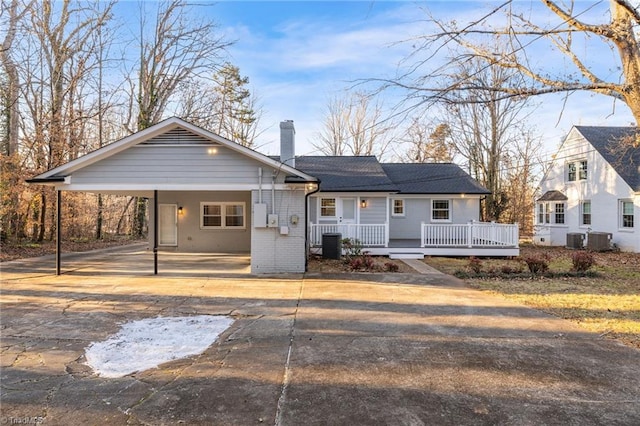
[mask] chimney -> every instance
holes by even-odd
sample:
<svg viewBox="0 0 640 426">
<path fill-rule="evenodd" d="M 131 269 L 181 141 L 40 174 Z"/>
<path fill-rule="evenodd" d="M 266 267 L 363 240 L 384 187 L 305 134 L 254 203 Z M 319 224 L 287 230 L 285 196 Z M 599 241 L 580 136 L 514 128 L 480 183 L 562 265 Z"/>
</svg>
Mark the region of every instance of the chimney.
<svg viewBox="0 0 640 426">
<path fill-rule="evenodd" d="M 293 120 L 285 120 L 280 123 L 280 138 L 281 142 L 280 149 L 280 161 L 292 167 L 295 167 L 295 130 Z"/>
</svg>

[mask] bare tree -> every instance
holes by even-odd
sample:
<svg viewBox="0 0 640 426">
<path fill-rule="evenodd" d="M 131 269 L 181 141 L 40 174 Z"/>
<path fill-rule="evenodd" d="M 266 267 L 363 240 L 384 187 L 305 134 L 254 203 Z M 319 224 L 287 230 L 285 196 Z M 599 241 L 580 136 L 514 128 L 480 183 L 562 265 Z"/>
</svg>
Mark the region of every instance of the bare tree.
<svg viewBox="0 0 640 426">
<path fill-rule="evenodd" d="M 315 148 L 326 155 L 376 155 L 380 158 L 384 156 L 391 142 L 391 136 L 394 126 L 383 114 L 382 106 L 378 101 L 373 102 L 370 96 L 361 92 L 354 92 L 343 98 L 335 97 L 329 101 L 324 121 L 325 125 L 323 131 L 316 136 Z"/>
<path fill-rule="evenodd" d="M 498 220 L 506 209 L 509 202 L 504 186 L 505 180 L 504 170 L 512 148 L 520 144 L 526 128 L 527 110 L 527 98 L 503 98 L 493 87 L 509 87 L 519 84 L 519 75 L 510 70 L 496 66 L 486 67 L 479 61 L 473 60 L 458 71 L 460 79 L 473 81 L 475 85 L 482 88 L 457 93 L 459 97 L 453 99 L 446 105 L 449 125 L 456 154 L 462 158 L 467 165 L 469 173 L 492 192 L 487 197 L 483 206 L 483 219 L 488 220 Z"/>
<path fill-rule="evenodd" d="M 142 130 L 161 121 L 171 100 L 176 97 L 179 85 L 211 73 L 220 65 L 221 55 L 229 44 L 217 32 L 217 25 L 212 20 L 200 20 L 190 12 L 189 4 L 181 0 L 172 0 L 158 4 L 155 14 L 147 14 L 145 10 L 140 12 L 139 57 L 137 80 L 130 82 L 131 87 L 137 87 L 137 94 L 130 117 L 136 116 L 134 131 Z M 132 233 L 136 236 L 142 236 L 144 231 L 146 208 L 146 199 L 138 198 L 135 204 L 135 219 Z M 150 26 L 146 23 L 148 15 L 155 17 L 155 23 Z"/>
<path fill-rule="evenodd" d="M 139 59 L 136 85 L 138 94 L 135 103 L 137 109 L 136 130 L 141 130 L 159 122 L 166 112 L 168 103 L 176 95 L 179 85 L 189 80 L 214 72 L 220 64 L 222 52 L 231 44 L 218 35 L 216 23 L 210 20 L 200 20 L 191 11 L 187 2 L 180 0 L 172 0 L 159 4 L 155 14 L 147 14 L 145 10 L 140 12 Z M 154 16 L 155 20 L 150 31 L 147 22 L 147 16 Z"/>
<path fill-rule="evenodd" d="M 431 16 L 427 20 L 435 26 L 435 30 L 412 40 L 413 54 L 407 58 L 408 71 L 397 78 L 386 80 L 384 84 L 409 90 L 408 100 L 418 102 L 458 102 L 458 92 L 464 91 L 491 90 L 497 99 L 515 98 L 552 93 L 572 93 L 576 91 L 588 91 L 609 96 L 626 104 L 638 122 L 640 118 L 640 47 L 637 37 L 637 29 L 640 24 L 640 12 L 627 0 L 610 0 L 608 14 L 603 3 L 541 1 L 554 18 L 547 23 L 535 22 L 524 3 L 506 0 L 476 20 L 462 25 L 455 21 L 450 22 Z M 456 75 L 452 79 L 450 71 L 469 61 L 471 57 L 478 59 L 487 67 L 499 67 L 516 71 L 525 77 L 518 86 L 485 86 L 471 74 L 464 76 Z M 612 53 L 610 67 L 601 70 L 589 53 L 600 44 L 608 47 Z M 565 69 L 551 69 L 550 63 L 562 63 L 554 53 L 559 53 L 564 60 Z M 533 49 L 545 52 L 546 59 L 541 61 Z M 451 55 L 447 60 L 437 60 L 444 51 Z M 499 19 L 503 13 L 506 19 Z M 430 68 L 428 64 L 437 64 Z"/>
<path fill-rule="evenodd" d="M 433 125 L 424 122 L 418 117 L 414 117 L 406 131 L 405 139 L 410 145 L 404 157 L 407 162 L 422 163 L 447 163 L 453 161 L 454 150 L 450 141 L 451 135 L 451 131 L 448 125 L 444 123 Z"/>
</svg>

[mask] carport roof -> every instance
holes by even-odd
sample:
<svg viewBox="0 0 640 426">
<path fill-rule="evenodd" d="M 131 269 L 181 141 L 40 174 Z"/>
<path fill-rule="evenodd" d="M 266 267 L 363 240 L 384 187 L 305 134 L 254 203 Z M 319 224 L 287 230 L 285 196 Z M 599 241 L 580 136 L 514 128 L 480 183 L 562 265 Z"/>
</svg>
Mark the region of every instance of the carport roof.
<svg viewBox="0 0 640 426">
<path fill-rule="evenodd" d="M 69 176 L 74 172 L 144 142 L 177 128 L 181 128 L 207 140 L 221 145 L 273 168 L 294 176 L 306 182 L 318 182 L 317 178 L 260 153 L 196 126 L 176 117 L 172 117 L 157 124 L 128 136 L 48 171 L 27 180 L 28 183 L 57 185 L 65 182 L 65 177 Z"/>
</svg>

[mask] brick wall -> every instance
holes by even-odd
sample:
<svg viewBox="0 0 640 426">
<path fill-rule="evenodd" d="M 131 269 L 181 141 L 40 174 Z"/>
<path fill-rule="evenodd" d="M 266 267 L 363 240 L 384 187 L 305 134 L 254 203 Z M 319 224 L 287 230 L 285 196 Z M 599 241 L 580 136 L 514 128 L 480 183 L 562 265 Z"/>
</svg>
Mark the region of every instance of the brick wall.
<svg viewBox="0 0 640 426">
<path fill-rule="evenodd" d="M 275 202 L 275 212 L 278 216 L 279 226 L 274 228 L 255 228 L 252 220 L 251 245 L 251 272 L 255 274 L 268 273 L 300 273 L 305 271 L 305 193 L 303 189 L 276 191 Z M 267 204 L 267 213 L 272 213 L 270 189 L 264 189 L 263 194 L 263 203 Z M 252 206 L 259 201 L 258 191 L 252 191 Z M 286 226 L 290 229 L 288 235 L 281 235 L 280 226 Z M 291 223 L 292 216 L 298 216 L 298 223 L 295 225 Z"/>
</svg>

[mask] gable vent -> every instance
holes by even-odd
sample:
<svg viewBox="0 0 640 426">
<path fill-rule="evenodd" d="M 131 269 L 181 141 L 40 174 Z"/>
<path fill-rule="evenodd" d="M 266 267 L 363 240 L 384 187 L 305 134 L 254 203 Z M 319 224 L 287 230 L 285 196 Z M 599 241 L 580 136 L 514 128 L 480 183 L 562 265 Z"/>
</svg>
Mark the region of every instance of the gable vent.
<svg viewBox="0 0 640 426">
<path fill-rule="evenodd" d="M 142 145 L 210 145 L 215 143 L 201 136 L 194 134 L 183 128 L 176 128 L 157 136 L 147 141 L 142 143 Z"/>
</svg>

